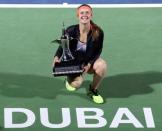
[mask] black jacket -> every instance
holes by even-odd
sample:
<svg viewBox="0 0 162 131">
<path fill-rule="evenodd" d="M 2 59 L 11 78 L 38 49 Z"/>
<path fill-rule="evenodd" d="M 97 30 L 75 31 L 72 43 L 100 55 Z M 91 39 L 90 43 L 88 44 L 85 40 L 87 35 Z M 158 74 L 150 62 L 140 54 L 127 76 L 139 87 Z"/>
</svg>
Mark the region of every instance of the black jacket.
<svg viewBox="0 0 162 131">
<path fill-rule="evenodd" d="M 93 64 L 97 58 L 99 58 L 100 55 L 102 51 L 104 35 L 103 31 L 100 28 L 99 33 L 98 39 L 94 40 L 92 38 L 92 31 L 90 30 L 89 34 L 88 32 L 87 41 L 87 46 L 86 51 L 83 55 L 83 53 L 79 53 L 76 51 L 77 45 L 79 39 L 80 33 L 79 29 L 79 25 L 73 25 L 69 27 L 68 27 L 66 31 L 67 34 L 71 37 L 76 38 L 72 40 L 71 40 L 69 45 L 70 51 L 71 51 L 73 56 L 75 57 L 77 62 L 81 63 L 88 64 L 88 63 Z M 60 58 L 62 54 L 62 49 L 60 45 L 55 54 L 55 56 L 58 56 Z"/>
</svg>

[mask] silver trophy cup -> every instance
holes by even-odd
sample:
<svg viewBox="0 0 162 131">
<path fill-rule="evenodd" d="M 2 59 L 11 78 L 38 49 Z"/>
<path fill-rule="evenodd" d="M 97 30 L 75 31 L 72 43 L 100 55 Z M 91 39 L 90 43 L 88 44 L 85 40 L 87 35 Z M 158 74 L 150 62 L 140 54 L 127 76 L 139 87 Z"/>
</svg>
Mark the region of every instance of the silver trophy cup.
<svg viewBox="0 0 162 131">
<path fill-rule="evenodd" d="M 75 59 L 71 52 L 69 47 L 70 41 L 72 38 L 69 37 L 66 33 L 66 31 L 64 27 L 63 27 L 62 31 L 62 35 L 60 39 L 57 39 L 52 42 L 54 42 L 60 44 L 62 49 L 63 49 L 62 55 L 60 59 L 61 59 L 61 62 L 57 63 L 56 62 L 53 68 L 53 75 L 56 76 L 65 76 L 75 74 L 79 74 L 83 73 L 83 70 L 82 65 L 80 65 L 76 63 L 75 64 Z"/>
</svg>

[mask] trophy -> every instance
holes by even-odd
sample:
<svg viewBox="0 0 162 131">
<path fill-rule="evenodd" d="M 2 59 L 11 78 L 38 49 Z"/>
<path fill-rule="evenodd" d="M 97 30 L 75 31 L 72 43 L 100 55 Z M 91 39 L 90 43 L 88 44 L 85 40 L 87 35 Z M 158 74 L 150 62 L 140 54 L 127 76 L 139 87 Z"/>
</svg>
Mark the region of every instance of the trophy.
<svg viewBox="0 0 162 131">
<path fill-rule="evenodd" d="M 75 74 L 79 74 L 83 73 L 83 70 L 82 65 L 77 64 L 74 57 L 71 52 L 69 48 L 70 39 L 71 41 L 73 38 L 68 36 L 68 34 L 67 34 L 64 26 L 64 22 L 63 24 L 62 35 L 60 39 L 55 39 L 57 40 L 51 41 L 59 44 L 60 44 L 62 49 L 63 49 L 62 55 L 60 59 L 61 59 L 61 62 L 57 63 L 56 62 L 53 68 L 53 73 L 51 73 L 55 76 L 65 76 Z"/>
</svg>

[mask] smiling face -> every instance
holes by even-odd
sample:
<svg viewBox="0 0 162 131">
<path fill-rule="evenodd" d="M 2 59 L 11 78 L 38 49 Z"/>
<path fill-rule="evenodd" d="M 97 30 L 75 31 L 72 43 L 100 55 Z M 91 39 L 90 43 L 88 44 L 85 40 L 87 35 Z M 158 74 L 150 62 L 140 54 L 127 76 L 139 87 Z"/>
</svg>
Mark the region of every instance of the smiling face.
<svg viewBox="0 0 162 131">
<path fill-rule="evenodd" d="M 86 6 L 84 6 L 80 7 L 77 11 L 77 15 L 80 23 L 84 24 L 89 23 L 92 18 L 92 9 L 90 7 Z"/>
</svg>

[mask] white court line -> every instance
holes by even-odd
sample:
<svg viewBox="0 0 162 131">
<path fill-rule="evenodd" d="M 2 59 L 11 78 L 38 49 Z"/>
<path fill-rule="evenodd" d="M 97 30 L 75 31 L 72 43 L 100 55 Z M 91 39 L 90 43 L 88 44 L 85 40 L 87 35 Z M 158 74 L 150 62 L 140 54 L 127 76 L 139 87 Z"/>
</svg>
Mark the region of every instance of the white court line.
<svg viewBox="0 0 162 131">
<path fill-rule="evenodd" d="M 0 4 L 0 8 L 75 8 L 79 6 L 80 5 L 82 4 L 70 4 L 64 3 L 62 4 Z M 162 6 L 161 2 L 160 4 L 88 4 L 94 8 L 157 8 L 162 7 Z"/>
</svg>

